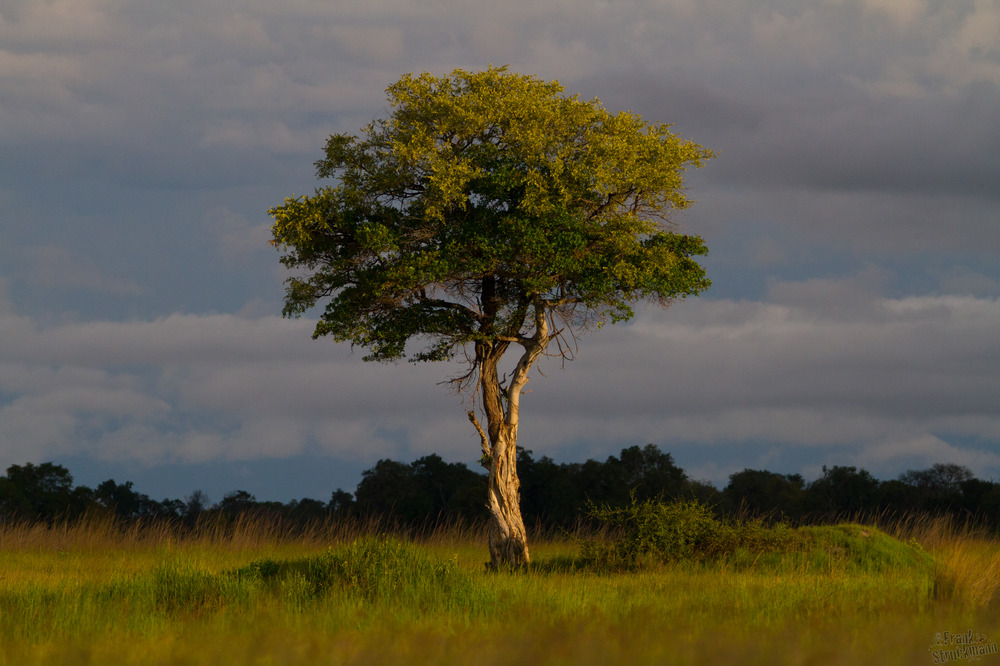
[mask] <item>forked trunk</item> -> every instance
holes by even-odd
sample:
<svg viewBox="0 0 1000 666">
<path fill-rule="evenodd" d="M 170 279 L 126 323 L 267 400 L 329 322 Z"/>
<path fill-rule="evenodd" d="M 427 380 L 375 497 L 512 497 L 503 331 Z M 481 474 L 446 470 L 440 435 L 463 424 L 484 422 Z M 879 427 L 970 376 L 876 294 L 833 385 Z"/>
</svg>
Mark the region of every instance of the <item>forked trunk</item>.
<svg viewBox="0 0 1000 666">
<path fill-rule="evenodd" d="M 530 559 L 525 528 L 520 509 L 520 487 L 516 466 L 516 427 L 510 428 L 506 426 L 501 427 L 498 440 L 493 444 L 488 484 L 488 506 L 491 515 L 488 535 L 491 560 L 489 568 L 516 568 L 529 564 Z"/>
<path fill-rule="evenodd" d="M 491 515 L 489 529 L 490 567 L 494 569 L 522 567 L 530 563 L 526 532 L 520 509 L 520 485 L 517 472 L 517 440 L 520 396 L 529 379 L 530 370 L 549 342 L 548 329 L 544 305 L 539 299 L 534 305 L 535 332 L 532 337 L 518 337 L 517 341 L 524 349 L 505 390 L 500 383 L 497 366 L 509 343 L 505 341 L 493 344 L 481 342 L 476 345 L 476 357 L 479 370 L 479 387 L 483 410 L 486 416 L 488 435 L 479 425 L 472 411 L 468 415 L 480 434 L 485 459 L 489 459 L 488 498 L 487 505 Z"/>
</svg>

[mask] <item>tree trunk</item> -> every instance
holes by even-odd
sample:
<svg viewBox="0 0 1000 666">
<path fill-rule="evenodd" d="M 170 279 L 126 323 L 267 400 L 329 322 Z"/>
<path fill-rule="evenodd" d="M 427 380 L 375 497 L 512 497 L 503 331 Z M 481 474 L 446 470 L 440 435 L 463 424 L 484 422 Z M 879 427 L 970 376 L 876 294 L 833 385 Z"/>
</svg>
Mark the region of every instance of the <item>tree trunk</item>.
<svg viewBox="0 0 1000 666">
<path fill-rule="evenodd" d="M 517 448 L 517 426 L 508 422 L 509 405 L 504 409 L 503 392 L 497 377 L 497 364 L 500 358 L 494 354 L 486 354 L 480 364 L 480 389 L 487 422 L 488 435 L 481 429 L 473 411 L 469 413 L 470 419 L 479 431 L 485 456 L 489 459 L 488 494 L 486 505 L 490 512 L 488 534 L 490 557 L 489 568 L 493 569 L 521 567 L 528 564 L 530 560 L 525 529 L 520 510 L 520 486 L 516 468 Z"/>
<path fill-rule="evenodd" d="M 520 510 L 520 487 L 516 466 L 516 430 L 512 432 L 503 432 L 500 439 L 493 447 L 492 457 L 488 482 L 488 507 L 491 513 L 489 532 L 490 568 L 513 568 L 527 565 L 530 561 L 525 528 Z"/>
<path fill-rule="evenodd" d="M 489 530 L 490 569 L 515 568 L 530 564 L 526 532 L 520 509 L 520 485 L 516 464 L 520 396 L 528 380 L 531 367 L 547 346 L 549 339 L 544 307 L 539 303 L 535 304 L 535 331 L 532 337 L 518 339 L 524 350 L 505 393 L 499 381 L 497 366 L 508 344 L 494 345 L 479 343 L 476 350 L 480 372 L 479 387 L 487 423 L 488 437 L 479 426 L 473 413 L 468 414 L 481 435 L 484 452 L 489 458 L 488 497 L 487 506 L 491 515 Z"/>
</svg>

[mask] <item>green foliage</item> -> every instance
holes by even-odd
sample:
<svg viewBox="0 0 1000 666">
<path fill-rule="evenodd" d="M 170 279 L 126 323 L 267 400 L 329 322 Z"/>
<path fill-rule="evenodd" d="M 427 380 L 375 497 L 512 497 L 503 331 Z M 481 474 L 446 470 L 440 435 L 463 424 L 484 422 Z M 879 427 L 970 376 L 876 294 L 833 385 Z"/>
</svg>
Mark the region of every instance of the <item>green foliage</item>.
<svg viewBox="0 0 1000 666">
<path fill-rule="evenodd" d="M 709 508 L 696 501 L 676 501 L 668 503 L 652 500 L 637 501 L 634 497 L 628 505 L 617 508 L 589 505 L 590 516 L 613 528 L 611 540 L 591 540 L 584 544 L 583 556 L 590 566 L 600 570 L 624 570 L 670 562 L 716 562 L 735 569 L 762 568 L 775 570 L 846 571 L 880 572 L 911 568 L 928 572 L 933 568 L 932 558 L 915 543 L 905 543 L 889 536 L 877 528 L 857 525 L 816 526 L 793 528 L 781 523 L 770 527 L 760 520 L 724 522 L 717 519 Z"/>
<path fill-rule="evenodd" d="M 326 556 L 310 561 L 307 570 L 307 579 L 320 590 L 333 584 L 367 599 L 413 597 L 420 591 L 430 588 L 446 589 L 456 582 L 456 563 L 452 561 L 436 562 L 417 546 L 396 540 L 367 537 L 359 540 L 339 550 L 331 550 Z"/>
<path fill-rule="evenodd" d="M 647 123 L 631 112 L 610 113 L 597 102 L 564 95 L 561 85 L 491 67 L 484 72 L 453 71 L 449 76 L 406 75 L 387 89 L 391 116 L 371 122 L 358 137 L 340 133 L 329 138 L 324 158 L 316 163 L 318 177 L 338 181 L 305 197 L 292 197 L 271 211 L 273 244 L 283 252 L 282 263 L 299 274 L 288 279 L 284 313 L 293 317 L 328 299 L 314 333 L 370 349 L 369 361 L 403 358 L 408 340 L 424 338 L 427 344 L 412 360 L 446 360 L 468 343 L 508 343 L 530 332 L 538 308 L 569 323 L 629 319 L 633 300 L 650 299 L 659 302 L 702 292 L 710 283 L 692 257 L 707 253 L 701 238 L 676 234 L 661 226 L 670 211 L 690 205 L 683 193 L 682 172 L 689 166 L 699 166 L 713 153 L 670 132 L 666 124 Z"/>
<path fill-rule="evenodd" d="M 457 571 L 455 560 L 438 561 L 429 557 L 426 552 L 412 544 L 393 539 L 373 537 L 364 537 L 344 546 L 329 549 L 324 555 L 288 562 L 279 562 L 268 559 L 253 562 L 234 573 L 237 579 L 244 582 L 257 583 L 273 588 L 277 586 L 292 604 L 298 605 L 323 598 L 332 593 L 353 595 L 366 600 L 411 598 L 415 603 L 422 603 L 422 596 L 431 591 L 433 596 L 446 593 L 463 582 L 464 576 Z"/>
<path fill-rule="evenodd" d="M 914 568 L 928 570 L 933 570 L 933 557 L 913 540 L 906 542 L 897 539 L 874 527 L 855 524 L 840 524 L 829 526 L 810 526 L 797 529 L 805 538 L 804 549 L 811 553 L 814 559 L 820 559 L 851 570 L 880 572 Z"/>
<path fill-rule="evenodd" d="M 700 557 L 709 552 L 717 551 L 733 538 L 731 530 L 717 520 L 709 508 L 695 501 L 677 501 L 669 503 L 649 499 L 641 501 L 634 498 L 625 507 L 598 506 L 591 504 L 587 507 L 589 516 L 608 525 L 619 533 L 612 542 L 590 541 L 584 544 L 584 557 L 598 568 L 605 569 L 635 568 L 650 560 L 664 562 Z"/>
</svg>

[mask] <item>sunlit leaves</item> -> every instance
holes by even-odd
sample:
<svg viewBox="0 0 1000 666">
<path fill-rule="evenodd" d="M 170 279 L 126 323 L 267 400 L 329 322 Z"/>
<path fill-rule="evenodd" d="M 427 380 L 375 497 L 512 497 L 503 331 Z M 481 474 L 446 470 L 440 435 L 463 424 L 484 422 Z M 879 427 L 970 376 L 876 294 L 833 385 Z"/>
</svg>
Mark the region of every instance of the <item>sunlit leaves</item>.
<svg viewBox="0 0 1000 666">
<path fill-rule="evenodd" d="M 282 261 L 288 268 L 306 272 L 287 282 L 285 314 L 296 315 L 329 299 L 315 332 L 369 348 L 373 359 L 402 357 L 411 338 L 422 337 L 429 345 L 416 359 L 439 360 L 472 341 L 515 339 L 528 333 L 534 323 L 526 305 L 544 306 L 570 323 L 628 319 L 635 299 L 662 301 L 699 292 L 709 285 L 702 268 L 691 258 L 707 252 L 700 238 L 675 234 L 663 226 L 672 210 L 688 206 L 681 180 L 686 167 L 701 165 L 711 152 L 629 112 L 609 113 L 597 100 L 585 101 L 564 94 L 561 85 L 491 67 L 482 73 L 457 70 L 448 76 L 406 75 L 387 89 L 391 115 L 366 125 L 360 136 L 334 135 L 328 140 L 324 158 L 316 163 L 318 176 L 335 182 L 307 197 L 292 198 L 271 211 L 273 243 L 283 251 Z"/>
</svg>

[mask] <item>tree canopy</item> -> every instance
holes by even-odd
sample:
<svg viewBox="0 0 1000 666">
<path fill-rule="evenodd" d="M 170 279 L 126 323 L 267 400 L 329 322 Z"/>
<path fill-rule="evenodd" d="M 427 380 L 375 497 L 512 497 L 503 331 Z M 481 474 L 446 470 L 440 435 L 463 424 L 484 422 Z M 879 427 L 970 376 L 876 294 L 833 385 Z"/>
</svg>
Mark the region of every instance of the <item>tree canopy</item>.
<svg viewBox="0 0 1000 666">
<path fill-rule="evenodd" d="M 445 77 L 406 75 L 388 88 L 389 117 L 372 121 L 359 136 L 335 134 L 326 142 L 325 157 L 316 163 L 318 177 L 335 183 L 272 209 L 272 243 L 282 251 L 281 263 L 296 272 L 287 281 L 284 315 L 298 316 L 325 300 L 313 337 L 329 336 L 368 349 L 366 360 L 441 361 L 463 354 L 469 365 L 454 381 L 475 383 L 487 430 L 469 413 L 481 439 L 484 463 L 491 469 L 487 504 L 497 523 L 489 539 L 494 564 L 527 562 L 528 556 L 519 508 L 516 451 L 519 400 L 533 366 L 555 341 L 558 356 L 569 356 L 574 332 L 591 325 L 630 319 L 635 301 L 647 300 L 664 305 L 676 298 L 698 294 L 710 285 L 695 257 L 708 252 L 701 238 L 671 231 L 668 215 L 688 205 L 681 174 L 712 156 L 708 150 L 630 112 L 611 113 L 598 102 L 564 94 L 562 85 L 492 67 L 482 72 L 455 71 Z M 501 377 L 497 366 L 512 344 L 522 348 L 515 369 Z"/>
<path fill-rule="evenodd" d="M 701 267 L 690 257 L 707 252 L 701 238 L 672 233 L 661 226 L 670 210 L 688 206 L 680 180 L 685 166 L 699 166 L 712 152 L 672 134 L 667 125 L 646 123 L 632 112 L 609 113 L 600 103 L 563 95 L 559 84 L 492 68 L 479 74 L 457 71 L 446 77 L 408 75 L 387 89 L 392 116 L 369 123 L 360 137 L 340 133 L 329 138 L 324 158 L 316 163 L 318 178 L 338 181 L 306 197 L 291 197 L 273 211 L 273 243 L 283 249 L 282 263 L 309 273 L 289 278 L 284 314 L 297 315 L 329 299 L 314 332 L 369 349 L 369 359 L 390 360 L 405 357 L 407 341 L 422 338 L 430 344 L 412 354 L 414 360 L 443 360 L 472 342 L 516 343 L 529 334 L 535 323 L 531 305 L 539 304 L 566 323 L 629 319 L 636 299 L 666 300 L 703 291 L 709 284 Z"/>
</svg>

